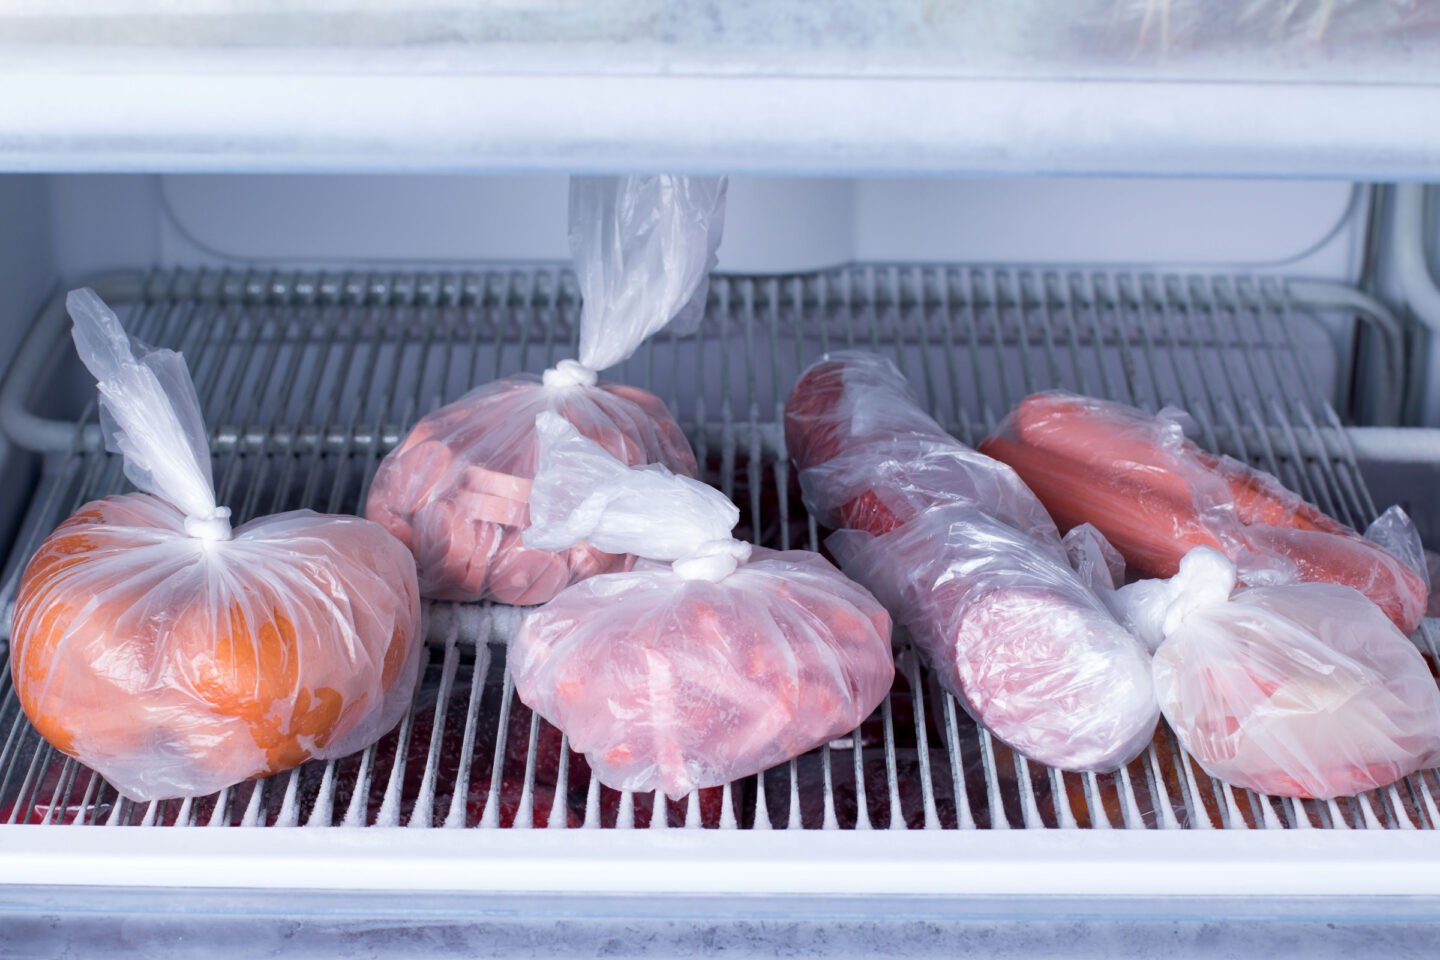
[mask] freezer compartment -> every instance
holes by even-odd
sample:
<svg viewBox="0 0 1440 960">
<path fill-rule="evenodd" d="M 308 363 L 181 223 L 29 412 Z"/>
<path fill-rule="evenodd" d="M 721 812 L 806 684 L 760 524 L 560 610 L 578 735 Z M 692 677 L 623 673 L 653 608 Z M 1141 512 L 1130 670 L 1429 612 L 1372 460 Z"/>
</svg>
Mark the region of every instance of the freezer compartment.
<svg viewBox="0 0 1440 960">
<path fill-rule="evenodd" d="M 1142 272 L 944 267 L 861 266 L 800 276 L 717 276 L 700 335 L 658 338 L 611 376 L 655 390 L 671 404 L 694 444 L 706 478 L 740 504 L 739 535 L 773 547 L 818 546 L 819 531 L 803 511 L 778 422 L 785 394 L 802 368 L 827 349 L 864 345 L 896 357 L 935 416 L 973 443 L 1025 393 L 1053 385 L 1157 407 L 1176 403 L 1195 415 L 1200 442 L 1259 464 L 1336 516 L 1360 527 L 1378 512 L 1343 421 L 1361 407 L 1394 409 L 1399 379 L 1364 377 L 1368 358 L 1385 371 L 1399 360 L 1397 330 L 1383 309 L 1347 287 L 1246 276 L 1161 276 Z M 146 805 L 123 801 L 99 778 L 41 742 L 19 710 L 6 669 L 0 687 L 0 822 L 18 825 L 412 826 L 416 827 L 791 830 L 1079 828 L 1083 829 L 1428 828 L 1440 822 L 1440 784 L 1432 771 L 1360 797 L 1322 803 L 1257 796 L 1210 780 L 1164 727 L 1141 758 L 1114 775 L 1066 775 L 1020 759 L 973 724 L 907 650 L 891 697 L 855 734 L 766 773 L 676 803 L 602 789 L 560 734 L 521 705 L 504 677 L 504 644 L 521 614 L 502 607 L 429 604 L 425 680 L 404 723 L 369 751 L 206 796 Z M 186 353 L 211 427 L 218 492 L 241 518 L 302 506 L 341 512 L 358 510 L 378 460 L 422 413 L 497 375 L 544 368 L 573 353 L 578 313 L 572 278 L 562 270 L 535 268 L 468 274 L 160 271 L 99 282 L 136 337 Z M 101 450 L 89 385 L 77 374 L 58 299 L 38 319 L 0 396 L 0 419 L 18 442 L 48 452 L 0 590 L 7 625 L 20 570 L 42 536 L 85 500 L 123 488 L 119 459 Z M 72 420 L 58 419 L 77 396 L 87 398 Z M 1434 663 L 1432 624 L 1421 649 Z"/>
</svg>

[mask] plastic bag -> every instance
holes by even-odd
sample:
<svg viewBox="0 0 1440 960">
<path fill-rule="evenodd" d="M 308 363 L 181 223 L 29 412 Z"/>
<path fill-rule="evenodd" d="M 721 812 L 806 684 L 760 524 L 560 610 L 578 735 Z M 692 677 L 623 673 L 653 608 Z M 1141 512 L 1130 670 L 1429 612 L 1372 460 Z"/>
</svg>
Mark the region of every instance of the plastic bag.
<svg viewBox="0 0 1440 960">
<path fill-rule="evenodd" d="M 1368 540 L 1287 490 L 1274 477 L 1227 457 L 1210 455 L 1185 437 L 1178 410 L 1152 416 L 1120 404 L 1055 392 L 1032 395 L 1020 404 L 979 449 L 1011 466 L 1037 495 L 1063 530 L 1087 522 L 1095 525 L 1140 575 L 1165 578 L 1175 574 L 1181 558 L 1196 545 L 1217 549 L 1237 564 L 1242 582 L 1254 586 L 1300 581 L 1331 583 L 1353 587 L 1368 596 L 1406 633 L 1413 633 L 1423 616 L 1429 590 L 1418 535 L 1398 506 L 1377 521 Z"/>
<path fill-rule="evenodd" d="M 723 223 L 726 181 L 722 178 L 643 176 L 572 178 L 569 231 L 583 298 L 579 360 L 562 361 L 539 377 L 523 373 L 487 384 L 421 419 L 402 444 L 380 463 L 367 500 L 365 516 L 380 523 L 415 552 L 423 596 L 436 599 L 533 605 L 548 601 L 567 585 L 601 573 L 629 569 L 634 557 L 610 554 L 582 542 L 557 552 L 525 546 L 520 537 L 529 524 L 529 495 L 538 452 L 533 423 L 540 412 L 554 412 L 629 465 L 661 463 L 674 472 L 694 477 L 698 469 L 689 443 L 661 400 L 644 390 L 598 381 L 597 372 L 629 358 L 647 336 L 673 322 L 678 328 L 699 323 Z"/>
<path fill-rule="evenodd" d="M 1440 760 L 1440 691 L 1419 651 L 1371 602 L 1351 588 L 1326 584 L 1296 584 L 1235 590 L 1236 566 L 1217 551 L 1200 546 L 1185 556 L 1174 579 L 1137 582 L 1117 591 L 1112 602 L 1121 618 L 1156 650 L 1153 674 L 1161 709 L 1183 745 L 1210 775 L 1266 794 L 1325 799 L 1382 787 Z"/>
<path fill-rule="evenodd" d="M 729 539 L 739 511 L 716 490 L 655 465 L 629 469 L 558 416 L 543 413 L 537 420 L 541 451 L 526 542 L 553 549 L 582 537 L 602 549 L 647 557 L 630 572 L 600 575 L 570 587 L 527 619 L 509 649 L 509 663 L 520 699 L 567 735 L 601 782 L 616 789 L 661 790 L 673 798 L 754 774 L 854 729 L 883 699 L 893 680 L 889 616 L 874 598 L 813 552 L 767 550 Z"/>
<path fill-rule="evenodd" d="M 846 351 L 821 360 L 802 375 L 786 405 L 786 443 L 797 464 L 807 507 L 823 524 L 846 527 L 826 540 L 845 572 L 869 588 L 887 606 L 948 691 L 998 738 L 1037 761 L 1070 770 L 1112 770 L 1135 756 L 1151 738 L 1158 717 L 1146 653 L 1073 570 L 1052 520 L 1012 470 L 958 443 L 918 407 L 895 365 L 873 354 Z"/>
<path fill-rule="evenodd" d="M 629 358 L 643 341 L 666 326 L 679 334 L 694 333 L 703 317 L 709 277 L 723 233 L 727 179 L 722 177 L 656 176 L 579 176 L 571 178 L 569 240 L 583 303 L 578 361 L 591 370 L 604 370 Z"/>
<path fill-rule="evenodd" d="M 419 421 L 401 446 L 384 459 L 373 479 L 365 515 L 382 525 L 415 553 L 423 596 L 435 599 L 463 601 L 486 600 L 525 605 L 544 603 L 569 584 L 597 574 L 628 569 L 634 558 L 606 553 L 582 541 L 563 551 L 536 550 L 523 544 L 522 535 L 530 521 L 529 501 L 537 454 L 534 424 L 538 412 L 555 412 L 628 464 L 661 463 L 680 474 L 693 475 L 698 470 L 689 443 L 660 400 L 644 391 L 613 384 L 547 386 L 533 375 L 517 375 L 484 386 Z"/>
<path fill-rule="evenodd" d="M 228 510 L 216 504 L 202 414 L 182 356 L 169 350 L 134 350 L 114 313 L 90 290 L 77 290 L 68 300 L 79 356 L 98 378 L 107 447 L 124 455 L 126 475 L 143 491 L 87 503 L 46 539 L 24 572 L 13 618 L 11 670 L 26 715 L 53 746 L 103 774 L 123 795 L 139 801 L 208 793 L 246 779 L 282 771 L 311 758 L 340 757 L 370 744 L 397 723 L 407 708 L 416 680 L 421 639 L 419 599 L 413 560 L 403 546 L 377 525 L 364 520 L 298 511 L 256 519 L 231 531 Z"/>
</svg>

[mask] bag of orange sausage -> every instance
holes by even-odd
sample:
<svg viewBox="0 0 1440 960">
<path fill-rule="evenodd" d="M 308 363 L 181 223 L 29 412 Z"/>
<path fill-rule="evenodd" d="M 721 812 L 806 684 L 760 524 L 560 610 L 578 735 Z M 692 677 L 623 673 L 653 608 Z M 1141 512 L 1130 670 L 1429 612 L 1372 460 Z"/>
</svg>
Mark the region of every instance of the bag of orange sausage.
<svg viewBox="0 0 1440 960">
<path fill-rule="evenodd" d="M 1406 635 L 1415 632 L 1428 602 L 1428 579 L 1418 534 L 1402 510 L 1393 506 L 1363 536 L 1328 516 L 1281 485 L 1276 478 L 1233 459 L 1206 452 L 1185 436 L 1180 412 L 1167 410 L 1155 416 L 1121 404 L 1055 392 L 1035 394 L 1023 401 L 978 449 L 1013 468 L 1041 501 L 1063 531 L 1084 523 L 1095 525 L 1135 571 L 1149 577 L 1173 577 L 1183 557 L 1194 547 L 1207 546 L 1230 558 L 1248 587 L 1294 582 L 1328 583 L 1352 587 L 1371 599 Z"/>
<path fill-rule="evenodd" d="M 694 477 L 698 469 L 690 445 L 661 399 L 641 389 L 599 381 L 596 373 L 628 359 L 647 337 L 668 325 L 684 333 L 698 326 L 723 224 L 725 185 L 724 178 L 634 176 L 573 178 L 570 199 L 570 239 L 583 300 L 578 360 L 564 360 L 540 376 L 521 374 L 489 383 L 421 419 L 401 445 L 380 464 L 367 501 L 366 516 L 382 524 L 415 552 L 423 596 L 436 599 L 533 605 L 547 602 L 568 585 L 598 574 L 629 569 L 635 558 L 607 553 L 583 542 L 561 550 L 536 549 L 523 543 L 538 447 L 534 426 L 538 414 L 554 412 L 627 465 L 661 464 L 677 474 Z"/>
<path fill-rule="evenodd" d="M 142 801 L 209 793 L 247 779 L 283 771 L 312 758 L 336 758 L 365 747 L 393 727 L 408 707 L 417 677 L 421 637 L 419 595 L 413 558 L 399 541 L 371 521 L 302 510 L 255 519 L 232 529 L 228 509 L 217 504 L 203 417 L 183 356 L 133 345 L 115 315 L 92 290 L 74 290 L 68 299 L 78 354 L 98 380 L 106 448 L 123 455 L 126 475 L 140 491 L 86 503 L 44 541 L 23 574 L 13 618 L 11 670 L 22 709 L 55 748 L 98 771 L 126 797 Z"/>
</svg>

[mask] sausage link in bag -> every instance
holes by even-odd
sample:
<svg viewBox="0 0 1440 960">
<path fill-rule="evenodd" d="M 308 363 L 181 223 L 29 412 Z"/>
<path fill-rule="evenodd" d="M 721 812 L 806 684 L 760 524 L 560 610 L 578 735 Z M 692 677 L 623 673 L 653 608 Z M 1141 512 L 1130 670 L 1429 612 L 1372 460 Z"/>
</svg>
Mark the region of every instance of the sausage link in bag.
<svg viewBox="0 0 1440 960">
<path fill-rule="evenodd" d="M 554 412 L 627 465 L 658 463 L 679 474 L 693 477 L 698 470 L 690 445 L 661 400 L 644 390 L 598 381 L 596 373 L 630 357 L 645 338 L 669 324 L 678 332 L 692 331 L 699 323 L 723 224 L 725 185 L 724 179 L 645 175 L 641 177 L 575 177 L 571 184 L 570 239 L 583 300 L 579 360 L 564 360 L 540 376 L 521 374 L 487 384 L 421 419 L 402 443 L 380 463 L 369 494 L 365 515 L 385 526 L 415 553 L 423 596 L 436 599 L 534 605 L 548 601 L 568 585 L 594 575 L 628 569 L 635 559 L 580 542 L 561 550 L 536 549 L 522 542 L 530 517 L 530 493 L 537 460 L 536 415 Z"/>
<path fill-rule="evenodd" d="M 600 575 L 572 586 L 527 618 L 509 650 L 509 664 L 520 699 L 566 734 L 602 783 L 617 789 L 660 790 L 673 798 L 754 774 L 853 730 L 878 706 L 893 682 L 889 616 L 872 596 L 815 553 L 757 548 L 730 538 L 739 511 L 716 490 L 655 465 L 629 468 L 554 414 L 541 414 L 537 423 L 541 452 L 526 543 L 551 550 L 584 539 L 604 549 L 645 557 L 629 572 Z"/>
<path fill-rule="evenodd" d="M 1088 522 L 1097 528 L 1139 574 L 1169 578 L 1192 547 L 1205 546 L 1221 551 L 1237 565 L 1241 580 L 1251 586 L 1302 581 L 1350 586 L 1372 599 L 1407 635 L 1417 629 L 1428 602 L 1428 583 L 1418 535 L 1399 507 L 1390 509 L 1363 537 L 1283 487 L 1276 478 L 1230 458 L 1211 454 L 1186 438 L 1177 414 L 1167 410 L 1154 417 L 1121 404 L 1054 392 L 1033 395 L 1020 403 L 979 449 L 1011 466 L 1037 495 L 1063 530 Z"/>
<path fill-rule="evenodd" d="M 1179 573 L 1170 580 L 1141 581 L 1119 589 L 1111 601 L 1121 618 L 1154 647 L 1154 679 L 1161 709 L 1185 748 L 1214 777 L 1267 794 L 1323 800 L 1386 786 L 1440 760 L 1440 692 L 1420 652 L 1373 603 L 1352 588 L 1328 584 L 1301 583 L 1236 590 L 1236 566 L 1216 550 L 1199 546 L 1181 559 Z"/>
<path fill-rule="evenodd" d="M 1074 571 L 1050 516 L 1011 469 L 955 441 L 918 406 L 898 368 L 875 354 L 848 351 L 834 354 L 810 367 L 797 382 L 785 409 L 786 444 L 798 467 L 807 508 L 825 525 L 843 527 L 826 541 L 844 571 L 874 592 L 910 634 L 912 643 L 971 715 L 1007 744 L 1035 760 L 1066 770 L 1111 770 L 1133 758 L 1150 740 L 1158 719 L 1146 653 Z"/>
<path fill-rule="evenodd" d="M 228 509 L 216 504 L 204 423 L 183 357 L 169 350 L 135 350 L 114 313 L 91 290 L 77 290 L 68 298 L 77 350 L 99 383 L 107 447 L 124 455 L 126 476 L 142 491 L 86 503 L 45 540 L 23 574 L 12 624 L 11 673 L 23 710 L 51 745 L 103 774 L 123 795 L 139 801 L 209 793 L 241 781 L 289 769 L 310 758 L 336 758 L 363 748 L 394 727 L 408 707 L 418 672 L 420 612 L 414 561 L 402 545 L 374 522 L 302 510 L 256 519 L 231 530 Z"/>
</svg>

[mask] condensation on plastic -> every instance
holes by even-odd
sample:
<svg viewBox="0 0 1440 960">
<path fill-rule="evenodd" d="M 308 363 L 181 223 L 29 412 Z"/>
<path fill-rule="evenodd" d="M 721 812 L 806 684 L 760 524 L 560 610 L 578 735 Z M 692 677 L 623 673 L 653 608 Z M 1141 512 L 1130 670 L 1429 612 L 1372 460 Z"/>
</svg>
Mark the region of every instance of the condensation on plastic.
<svg viewBox="0 0 1440 960">
<path fill-rule="evenodd" d="M 1161 709 L 1185 748 L 1212 776 L 1265 794 L 1322 799 L 1350 795 L 1386 785 L 1440 760 L 1440 693 L 1420 652 L 1371 602 L 1350 587 L 1304 583 L 1236 590 L 1237 567 L 1220 552 L 1200 546 L 1186 555 L 1175 578 L 1135 582 L 1111 595 L 1118 616 L 1155 647 L 1154 678 Z"/>
<path fill-rule="evenodd" d="M 1251 587 L 1301 581 L 1351 586 L 1372 599 L 1405 633 L 1412 633 L 1422 620 L 1429 592 L 1419 537 L 1404 511 L 1395 506 L 1378 520 L 1366 538 L 1307 503 L 1272 476 L 1230 458 L 1210 454 L 1186 438 L 1178 411 L 1167 410 L 1154 417 L 1125 405 L 1055 392 L 1035 394 L 1022 402 L 979 449 L 1011 466 L 1035 493 L 1062 529 L 1092 523 L 1140 575 L 1163 578 L 1175 575 L 1181 558 L 1197 545 L 1217 549 L 1237 564 L 1241 580 Z"/>
<path fill-rule="evenodd" d="M 564 360 L 538 377 L 524 373 L 487 384 L 421 419 L 402 444 L 382 461 L 372 484 L 365 512 L 411 548 L 417 560 L 423 596 L 436 599 L 533 605 L 547 602 L 568 585 L 597 574 L 629 569 L 634 557 L 610 553 L 584 541 L 559 551 L 526 546 L 521 538 L 530 521 L 529 495 L 537 461 L 536 415 L 555 412 L 628 465 L 657 463 L 691 477 L 698 471 L 690 444 L 661 400 L 644 390 L 597 381 L 597 372 L 627 359 L 649 335 L 672 323 L 682 333 L 699 323 L 723 225 L 726 179 L 659 175 L 571 178 L 570 239 L 583 300 L 579 360 Z"/>
<path fill-rule="evenodd" d="M 134 350 L 117 318 L 92 291 L 80 290 L 69 301 L 79 355 L 100 381 L 107 447 L 124 455 L 127 476 L 144 491 L 86 503 L 45 540 L 24 573 L 13 615 L 11 665 L 16 691 L 27 715 L 52 746 L 100 772 L 123 794 L 137 801 L 209 793 L 246 779 L 285 770 L 307 759 L 345 756 L 377 740 L 398 722 L 410 702 L 420 659 L 420 606 L 413 559 L 383 528 L 362 519 L 299 511 L 264 517 L 230 530 L 227 509 L 216 506 L 202 414 L 182 356 L 166 350 Z"/>
<path fill-rule="evenodd" d="M 571 586 L 526 619 L 510 647 L 508 660 L 520 699 L 565 733 L 602 783 L 617 789 L 660 790 L 673 798 L 755 774 L 853 730 L 878 706 L 893 682 L 889 615 L 875 599 L 816 553 L 755 548 L 728 537 L 739 513 L 719 492 L 655 466 L 627 468 L 560 418 L 542 414 L 536 427 L 542 450 L 532 501 L 536 520 L 525 540 L 558 546 L 580 535 L 600 545 L 646 557 L 630 572 L 601 575 Z"/>
<path fill-rule="evenodd" d="M 796 461 L 807 507 L 826 525 L 844 528 L 826 540 L 845 572 L 867 586 L 888 607 L 945 686 L 977 720 L 1018 751 L 1048 765 L 1071 770 L 1112 770 L 1135 756 L 1150 739 L 1158 719 L 1146 653 L 1072 568 L 1055 525 L 1011 469 L 960 444 L 922 411 L 895 365 L 873 354 L 849 351 L 831 355 L 805 372 L 788 401 L 785 414 L 787 446 Z"/>
</svg>

